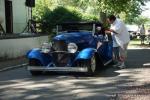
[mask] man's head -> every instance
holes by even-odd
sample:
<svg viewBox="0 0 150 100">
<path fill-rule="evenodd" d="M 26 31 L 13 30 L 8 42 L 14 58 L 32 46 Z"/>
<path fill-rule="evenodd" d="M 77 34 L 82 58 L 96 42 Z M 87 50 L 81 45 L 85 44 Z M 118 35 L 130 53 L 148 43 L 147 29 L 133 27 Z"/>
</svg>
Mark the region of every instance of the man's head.
<svg viewBox="0 0 150 100">
<path fill-rule="evenodd" d="M 117 18 L 113 15 L 111 15 L 107 17 L 107 20 L 109 24 L 113 24 L 113 23 L 116 19 Z"/>
</svg>

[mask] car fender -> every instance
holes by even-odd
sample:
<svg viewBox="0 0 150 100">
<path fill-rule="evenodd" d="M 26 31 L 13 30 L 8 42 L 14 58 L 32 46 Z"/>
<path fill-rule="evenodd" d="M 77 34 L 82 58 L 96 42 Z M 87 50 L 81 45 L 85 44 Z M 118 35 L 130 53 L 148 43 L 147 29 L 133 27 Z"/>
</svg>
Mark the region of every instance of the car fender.
<svg viewBox="0 0 150 100">
<path fill-rule="evenodd" d="M 87 49 L 82 49 L 84 50 L 80 51 L 75 60 L 84 59 L 88 59 L 93 58 L 91 57 L 95 54 L 96 50 L 97 49 L 91 48 L 85 48 Z"/>
<path fill-rule="evenodd" d="M 40 61 L 43 66 L 44 66 L 48 65 L 51 61 L 51 56 L 49 54 L 45 54 L 40 52 L 40 49 L 33 49 L 28 51 L 26 56 L 27 56 L 28 59 L 36 59 Z"/>
</svg>

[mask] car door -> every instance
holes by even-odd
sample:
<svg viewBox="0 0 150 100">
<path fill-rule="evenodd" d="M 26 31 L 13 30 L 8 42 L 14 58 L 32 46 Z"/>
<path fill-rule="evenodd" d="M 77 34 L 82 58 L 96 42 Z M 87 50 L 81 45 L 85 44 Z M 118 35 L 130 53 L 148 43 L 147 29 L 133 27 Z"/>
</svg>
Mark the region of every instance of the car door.
<svg viewBox="0 0 150 100">
<path fill-rule="evenodd" d="M 106 62 L 112 59 L 112 57 L 113 53 L 112 55 L 113 47 L 111 36 L 108 36 L 108 40 L 106 42 L 105 39 L 102 43 L 102 44 L 97 50 L 103 61 L 104 62 Z"/>
</svg>

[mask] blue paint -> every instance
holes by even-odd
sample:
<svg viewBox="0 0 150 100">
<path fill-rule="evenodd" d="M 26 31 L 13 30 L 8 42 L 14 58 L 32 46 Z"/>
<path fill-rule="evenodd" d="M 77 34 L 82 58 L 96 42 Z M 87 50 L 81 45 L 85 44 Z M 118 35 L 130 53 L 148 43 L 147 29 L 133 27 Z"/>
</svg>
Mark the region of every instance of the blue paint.
<svg viewBox="0 0 150 100">
<path fill-rule="evenodd" d="M 58 35 L 53 38 L 54 41 L 63 40 L 64 40 L 68 43 L 72 42 L 75 43 L 79 43 L 90 42 L 88 41 L 92 39 L 92 34 L 89 32 L 71 32 L 69 33 L 65 32 L 63 33 L 62 33 Z"/>
<path fill-rule="evenodd" d="M 102 60 L 108 61 L 108 60 L 112 59 L 112 41 L 110 42 L 103 42 L 102 38 L 94 36 L 93 36 L 91 32 L 72 32 L 66 33 L 68 32 L 64 32 L 56 36 L 51 40 L 54 41 L 58 41 L 62 40 L 66 42 L 66 43 L 70 43 L 72 42 L 77 44 L 79 49 L 77 50 L 79 51 L 74 54 L 74 58 L 72 58 L 69 60 L 67 65 L 70 66 L 74 65 L 74 61 L 82 59 L 89 59 L 96 53 L 98 53 L 100 57 L 101 55 Z M 46 54 L 39 52 L 41 51 L 37 49 L 33 49 L 29 51 L 28 50 L 27 55 L 28 59 L 37 59 L 41 62 L 43 66 L 47 66 L 49 63 L 49 67 L 53 67 L 54 63 L 53 65 L 53 57 L 50 56 L 50 54 Z M 102 46 L 100 46 L 97 50 L 97 44 L 100 40 L 103 43 Z"/>
<path fill-rule="evenodd" d="M 78 54 L 78 57 L 77 55 L 76 60 L 83 59 L 89 59 L 95 54 L 96 50 L 93 48 L 87 48 L 83 50 Z"/>
<path fill-rule="evenodd" d="M 48 54 L 41 53 L 40 50 L 35 49 L 31 49 L 33 50 L 29 50 L 31 51 L 27 53 L 28 60 L 29 59 L 36 59 L 40 61 L 43 66 L 47 66 L 51 61 L 51 56 Z"/>
<path fill-rule="evenodd" d="M 113 50 L 112 46 L 112 42 L 104 42 L 102 46 L 99 48 L 97 49 L 99 50 L 97 50 L 102 59 L 104 59 L 106 61 L 112 59 L 112 48 Z"/>
</svg>

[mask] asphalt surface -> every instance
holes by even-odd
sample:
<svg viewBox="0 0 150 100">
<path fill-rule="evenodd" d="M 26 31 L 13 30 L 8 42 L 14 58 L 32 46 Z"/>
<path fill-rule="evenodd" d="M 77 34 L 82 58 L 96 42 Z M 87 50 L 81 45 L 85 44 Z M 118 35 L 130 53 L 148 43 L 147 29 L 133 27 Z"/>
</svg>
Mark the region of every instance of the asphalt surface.
<svg viewBox="0 0 150 100">
<path fill-rule="evenodd" d="M 19 68 L 2 72 L 0 72 L 0 100 L 92 100 L 146 100 L 150 100 L 150 64 L 149 66 L 150 60 L 150 49 L 129 49 L 128 53 L 127 68 L 125 69 L 117 69 L 110 66 L 104 70 L 102 70 L 99 74 L 94 77 L 86 77 L 83 75 L 65 73 L 65 74 L 60 73 L 54 74 L 45 74 L 40 76 L 34 77 L 26 70 L 26 67 Z"/>
<path fill-rule="evenodd" d="M 27 58 L 24 56 L 16 58 L 13 59 L 1 60 L 0 61 L 0 72 L 4 70 L 5 70 L 17 67 L 17 66 L 21 66 L 23 64 L 27 64 L 28 62 Z"/>
</svg>

